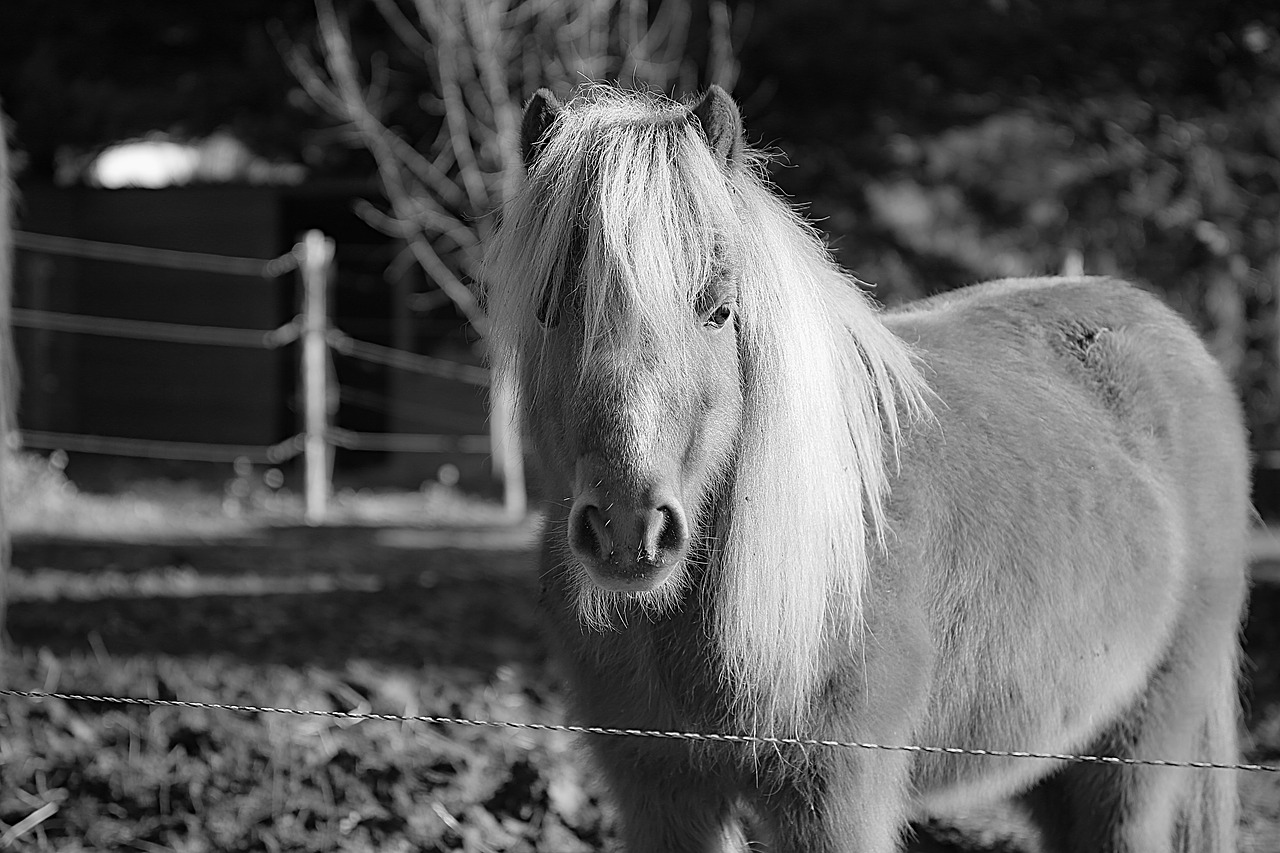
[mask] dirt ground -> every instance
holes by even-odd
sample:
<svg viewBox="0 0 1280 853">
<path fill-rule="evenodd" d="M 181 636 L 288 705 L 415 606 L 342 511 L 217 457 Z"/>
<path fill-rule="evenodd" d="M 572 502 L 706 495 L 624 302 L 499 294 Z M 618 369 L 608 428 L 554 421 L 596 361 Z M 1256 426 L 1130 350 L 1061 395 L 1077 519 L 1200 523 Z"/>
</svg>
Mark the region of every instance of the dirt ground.
<svg viewBox="0 0 1280 853">
<path fill-rule="evenodd" d="M 528 531 L 351 529 L 280 529 L 232 540 L 132 544 L 101 540 L 19 539 L 15 544 L 5 681 L 18 689 L 150 689 L 153 695 L 181 698 L 180 688 L 272 705 L 311 695 L 340 706 L 345 701 L 395 713 L 516 714 L 535 722 L 563 718 L 559 689 L 539 630 Z M 562 739 L 497 739 L 489 733 L 437 727 L 413 741 L 426 757 L 375 738 L 344 748 L 341 738 L 362 737 L 363 729 L 327 730 L 316 737 L 338 739 L 325 762 L 307 764 L 339 815 L 328 824 L 321 807 L 307 820 L 258 814 L 248 827 L 232 827 L 244 812 L 227 812 L 215 826 L 211 803 L 252 796 L 264 764 L 250 753 L 236 766 L 236 739 L 252 741 L 255 729 L 272 730 L 265 751 L 278 756 L 281 721 L 255 718 L 233 733 L 176 722 L 120 747 L 128 753 L 105 772 L 103 727 L 171 724 L 154 718 L 121 722 L 116 709 L 20 710 L 0 699 L 0 749 L 9 759 L 0 782 L 24 796 L 0 795 L 0 822 L 10 828 L 35 811 L 40 790 L 98 799 L 82 815 L 67 804 L 24 839 L 35 849 L 314 849 L 321 832 L 332 832 L 332 849 L 584 851 L 611 847 L 612 833 L 587 771 L 572 770 L 580 756 Z M 1280 764 L 1280 584 L 1257 585 L 1246 624 L 1248 761 Z M 1244 852 L 1280 852 L 1280 774 L 1242 773 Z M 1004 828 L 987 828 L 980 822 L 920 825 L 913 852 L 1024 850 Z M 185 756 L 163 773 L 182 774 L 182 783 L 141 780 L 137 755 L 149 755 L 147 737 L 160 738 L 157 756 Z M 142 790 L 122 800 L 122 792 L 157 784 L 184 792 L 190 803 Z M 110 820 L 118 821 L 118 843 L 100 835 Z M 296 781 L 297 798 L 316 787 L 309 776 Z M 364 769 L 340 775 L 342 760 Z M 296 675 L 304 686 L 281 697 Z M 405 701 L 388 704 L 393 684 Z"/>
</svg>

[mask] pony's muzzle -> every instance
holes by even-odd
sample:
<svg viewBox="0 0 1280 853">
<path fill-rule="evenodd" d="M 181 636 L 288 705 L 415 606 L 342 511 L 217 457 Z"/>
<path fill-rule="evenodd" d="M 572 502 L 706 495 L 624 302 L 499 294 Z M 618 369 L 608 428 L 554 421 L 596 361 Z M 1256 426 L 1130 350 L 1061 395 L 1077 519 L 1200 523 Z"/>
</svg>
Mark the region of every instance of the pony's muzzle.
<svg viewBox="0 0 1280 853">
<path fill-rule="evenodd" d="M 612 591 L 648 591 L 661 584 L 686 555 L 689 545 L 689 528 L 684 510 L 676 499 L 655 502 L 634 508 L 613 503 L 602 507 L 591 497 L 584 496 L 576 500 L 570 514 L 568 536 L 570 548 L 598 585 Z"/>
</svg>

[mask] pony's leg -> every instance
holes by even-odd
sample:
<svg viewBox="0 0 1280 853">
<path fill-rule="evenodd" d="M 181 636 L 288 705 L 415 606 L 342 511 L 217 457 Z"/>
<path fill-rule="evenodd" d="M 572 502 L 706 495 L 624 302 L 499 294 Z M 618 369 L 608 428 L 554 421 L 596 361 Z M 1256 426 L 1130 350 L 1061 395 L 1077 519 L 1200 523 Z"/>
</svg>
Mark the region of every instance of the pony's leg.
<svg viewBox="0 0 1280 853">
<path fill-rule="evenodd" d="M 1043 833 L 1046 849 L 1058 853 L 1235 853 L 1238 809 L 1235 771 L 1139 766 L 1068 765 L 1023 797 Z M 1238 760 L 1235 633 L 1231 630 L 1229 640 L 1210 641 L 1201 634 L 1175 644 L 1168 660 L 1152 677 L 1146 693 L 1112 729 L 1090 748 L 1097 753 L 1133 758 L 1151 758 L 1229 763 Z M 1218 654 L 1204 654 L 1219 644 Z"/>
<path fill-rule="evenodd" d="M 745 853 L 747 846 L 737 814 L 737 797 L 714 780 L 678 760 L 665 763 L 635 760 L 634 755 L 623 755 L 627 751 L 596 748 L 595 752 L 617 805 L 624 850 L 628 853 Z"/>
<path fill-rule="evenodd" d="M 1233 853 L 1237 850 L 1239 817 L 1238 772 L 1225 770 L 1185 770 L 1190 776 L 1188 794 L 1175 827 L 1175 851 L 1207 851 Z M 1239 709 L 1233 680 L 1217 705 L 1211 709 L 1199 735 L 1200 754 L 1207 760 L 1219 763 L 1232 763 L 1240 761 L 1239 732 Z"/>
<path fill-rule="evenodd" d="M 871 752 L 857 754 L 831 755 L 821 768 L 800 774 L 806 777 L 797 783 L 763 787 L 757 805 L 769 853 L 894 853 L 899 850 L 908 821 L 910 757 L 903 752 Z"/>
</svg>

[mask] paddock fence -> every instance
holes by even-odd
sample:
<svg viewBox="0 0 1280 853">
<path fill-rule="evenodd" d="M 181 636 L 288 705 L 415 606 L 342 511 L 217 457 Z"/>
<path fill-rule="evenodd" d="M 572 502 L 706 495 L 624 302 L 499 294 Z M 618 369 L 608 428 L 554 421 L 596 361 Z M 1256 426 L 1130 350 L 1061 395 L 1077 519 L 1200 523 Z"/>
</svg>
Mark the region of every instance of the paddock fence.
<svg viewBox="0 0 1280 853">
<path fill-rule="evenodd" d="M 49 700 L 143 707 L 187 708 L 230 713 L 283 715 L 297 718 L 314 717 L 360 722 L 364 721 L 453 726 L 545 732 L 560 732 L 598 736 L 783 747 L 818 748 L 974 756 L 986 758 L 1007 758 L 1087 764 L 1280 773 L 1280 765 L 1173 760 L 1154 757 L 1131 757 L 1092 754 L 990 749 L 916 744 L 886 744 L 873 742 L 708 732 L 618 728 L 584 725 L 541 723 L 431 715 L 410 715 L 232 704 L 183 700 L 79 694 L 34 690 L 0 689 L 0 696 L 35 702 Z"/>
<path fill-rule="evenodd" d="M 258 329 L 97 316 L 32 307 L 13 307 L 11 317 L 13 327 L 43 332 L 266 351 L 297 347 L 299 430 L 270 445 L 164 440 L 19 428 L 20 445 L 33 449 L 163 460 L 280 465 L 301 455 L 306 522 L 317 525 L 325 520 L 333 490 L 334 450 L 490 455 L 495 475 L 502 479 L 505 507 L 514 518 L 524 515 L 526 503 L 522 466 L 503 459 L 520 451 L 500 452 L 511 440 L 506 425 L 491 417 L 488 435 L 364 432 L 337 427 L 338 401 L 361 394 L 358 390 L 339 387 L 334 368 L 335 356 L 488 390 L 490 374 L 486 368 L 407 351 L 357 338 L 338 327 L 333 318 L 332 290 L 336 272 L 334 240 L 317 230 L 307 232 L 291 251 L 274 258 L 261 259 L 128 245 L 21 231 L 13 232 L 15 248 L 30 253 L 157 268 L 274 280 L 294 273 L 298 279 L 300 313 L 277 328 Z"/>
</svg>

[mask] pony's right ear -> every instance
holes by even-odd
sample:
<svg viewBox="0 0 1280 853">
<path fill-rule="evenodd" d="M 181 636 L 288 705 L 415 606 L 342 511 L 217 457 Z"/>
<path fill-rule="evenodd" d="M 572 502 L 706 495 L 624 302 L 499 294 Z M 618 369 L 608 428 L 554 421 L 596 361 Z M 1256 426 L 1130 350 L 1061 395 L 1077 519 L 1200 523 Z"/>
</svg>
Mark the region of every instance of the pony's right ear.
<svg viewBox="0 0 1280 853">
<path fill-rule="evenodd" d="M 688 109 L 698 119 L 709 146 L 724 162 L 731 169 L 741 164 L 743 158 L 744 136 L 742 121 L 737 105 L 729 94 L 717 84 L 712 84 L 698 102 Z"/>
<path fill-rule="evenodd" d="M 562 108 L 560 103 L 548 89 L 540 88 L 534 94 L 525 109 L 522 120 L 520 145 L 523 162 L 527 168 L 531 167 L 544 143 L 544 135 Z"/>
</svg>

